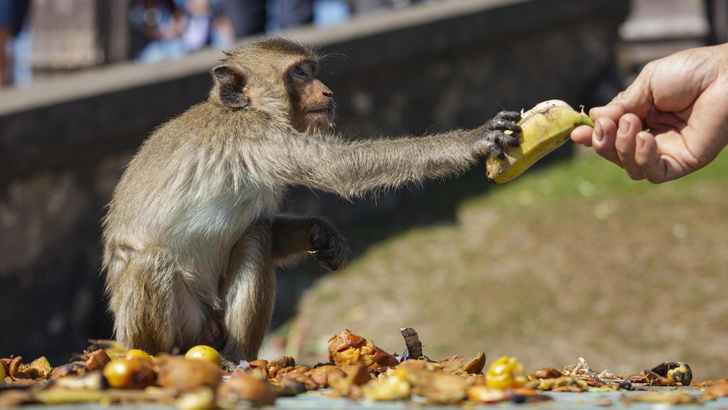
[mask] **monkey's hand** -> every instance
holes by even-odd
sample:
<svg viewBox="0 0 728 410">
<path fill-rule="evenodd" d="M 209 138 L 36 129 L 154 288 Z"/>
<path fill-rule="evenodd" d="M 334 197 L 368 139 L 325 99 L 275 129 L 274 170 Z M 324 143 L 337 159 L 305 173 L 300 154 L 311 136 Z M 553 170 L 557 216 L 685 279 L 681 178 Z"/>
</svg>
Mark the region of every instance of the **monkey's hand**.
<svg viewBox="0 0 728 410">
<path fill-rule="evenodd" d="M 507 111 L 501 111 L 493 118 L 488 121 L 482 126 L 474 130 L 473 133 L 476 140 L 476 152 L 480 155 L 486 155 L 494 154 L 497 158 L 501 159 L 505 158 L 505 150 L 509 147 L 513 147 L 518 146 L 519 141 L 515 134 L 521 133 L 521 127 L 515 123 L 520 120 L 521 116 L 519 112 Z M 510 130 L 510 134 L 505 132 Z"/>
<path fill-rule="evenodd" d="M 350 259 L 351 255 L 351 249 L 347 239 L 340 234 L 332 225 L 325 221 L 317 218 L 314 221 L 311 240 L 312 247 L 308 252 L 321 264 L 332 271 L 336 271 L 344 267 Z"/>
</svg>

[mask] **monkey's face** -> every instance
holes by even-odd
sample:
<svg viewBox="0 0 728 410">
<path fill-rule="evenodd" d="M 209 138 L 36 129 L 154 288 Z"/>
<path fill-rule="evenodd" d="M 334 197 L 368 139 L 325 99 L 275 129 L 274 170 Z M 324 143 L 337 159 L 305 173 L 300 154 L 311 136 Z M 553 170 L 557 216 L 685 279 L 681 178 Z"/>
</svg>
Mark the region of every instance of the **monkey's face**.
<svg viewBox="0 0 728 410">
<path fill-rule="evenodd" d="M 333 127 L 336 104 L 333 98 L 333 92 L 322 82 L 316 76 L 317 67 L 315 62 L 305 59 L 294 62 L 286 71 L 286 81 L 291 104 L 291 122 L 294 128 L 300 132 L 311 131 L 324 131 Z"/>
</svg>

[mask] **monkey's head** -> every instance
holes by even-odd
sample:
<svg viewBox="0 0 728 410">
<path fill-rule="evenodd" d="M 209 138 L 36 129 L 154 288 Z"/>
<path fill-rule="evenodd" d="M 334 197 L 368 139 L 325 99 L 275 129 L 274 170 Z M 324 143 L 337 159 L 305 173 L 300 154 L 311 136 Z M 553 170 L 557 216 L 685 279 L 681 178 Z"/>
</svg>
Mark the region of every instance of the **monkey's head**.
<svg viewBox="0 0 728 410">
<path fill-rule="evenodd" d="M 272 38 L 244 46 L 226 53 L 227 57 L 219 66 L 213 68 L 212 73 L 215 83 L 209 100 L 235 110 L 252 108 L 277 111 L 289 117 L 292 127 L 301 132 L 310 131 L 318 132 L 330 129 L 333 125 L 336 104 L 331 90 L 317 78 L 318 58 L 310 49 L 297 43 L 278 38 Z"/>
</svg>

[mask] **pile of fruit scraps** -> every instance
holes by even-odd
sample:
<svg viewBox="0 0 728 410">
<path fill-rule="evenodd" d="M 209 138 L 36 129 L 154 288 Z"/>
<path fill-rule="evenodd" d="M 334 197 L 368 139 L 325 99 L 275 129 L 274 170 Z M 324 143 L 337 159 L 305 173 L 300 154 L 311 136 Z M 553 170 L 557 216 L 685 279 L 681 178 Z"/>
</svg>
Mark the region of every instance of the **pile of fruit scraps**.
<svg viewBox="0 0 728 410">
<path fill-rule="evenodd" d="M 599 372 L 590 369 L 584 358 L 562 370 L 547 368 L 528 373 L 520 362 L 512 357 L 499 357 L 486 368 L 486 356 L 482 351 L 470 358 L 457 356 L 437 362 L 424 356 L 416 332 L 408 328 L 402 330 L 408 348 L 400 358 L 387 353 L 368 340 L 345 329 L 329 340 L 329 362 L 312 367 L 298 365 L 292 357 L 285 356 L 271 361 L 261 360 L 237 363 L 226 362 L 215 349 L 208 346 L 195 346 L 183 355 L 162 355 L 155 357 L 137 349 L 128 350 L 112 341 L 94 341 L 79 359 L 53 368 L 43 356 L 25 365 L 21 357 L 0 358 L 0 407 L 27 404 L 100 403 L 131 403 L 146 402 L 173 405 L 181 409 L 208 409 L 232 407 L 242 403 L 258 405 L 274 405 L 277 398 L 307 393 L 353 400 L 386 401 L 405 401 L 417 398 L 431 404 L 464 405 L 505 402 L 528 403 L 553 400 L 554 395 L 542 392 L 599 392 L 619 390 L 645 390 L 644 394 L 631 394 L 623 399 L 628 402 L 642 401 L 675 404 L 687 403 L 696 404 L 728 395 L 728 379 L 701 384 L 699 395 L 682 392 L 654 392 L 656 386 L 689 386 L 693 375 L 688 365 L 676 362 L 665 362 L 654 368 L 626 378 L 605 371 Z"/>
</svg>

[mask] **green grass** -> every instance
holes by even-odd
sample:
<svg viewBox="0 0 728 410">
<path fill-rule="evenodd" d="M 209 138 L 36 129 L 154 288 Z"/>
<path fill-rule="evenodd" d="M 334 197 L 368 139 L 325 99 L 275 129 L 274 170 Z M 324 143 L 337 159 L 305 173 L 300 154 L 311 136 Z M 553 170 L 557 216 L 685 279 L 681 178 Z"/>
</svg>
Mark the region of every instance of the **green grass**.
<svg viewBox="0 0 728 410">
<path fill-rule="evenodd" d="M 303 362 L 326 361 L 326 340 L 344 327 L 373 340 L 386 351 L 401 353 L 404 348 L 398 329 L 407 326 L 415 327 L 425 345 L 425 353 L 434 359 L 485 352 L 490 361 L 501 355 L 518 356 L 530 370 L 547 366 L 562 367 L 584 357 L 593 368 L 613 371 L 627 376 L 666 361 L 685 361 L 692 366 L 696 380 L 728 376 L 728 269 L 728 153 L 721 156 L 709 167 L 681 180 L 660 185 L 631 181 L 621 169 L 591 154 L 581 154 L 574 159 L 527 172 L 517 180 L 501 186 L 488 186 L 482 172 L 430 188 L 420 203 L 415 199 L 405 204 L 396 222 L 384 221 L 341 227 L 354 244 L 356 258 L 344 272 L 323 276 L 304 296 L 293 332 L 304 341 L 293 354 Z"/>
</svg>

